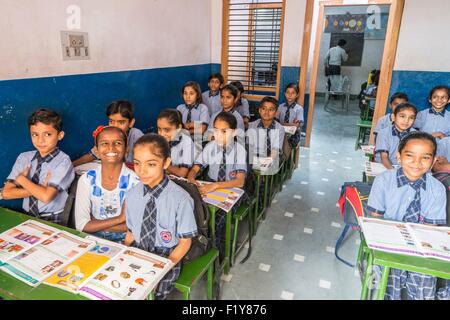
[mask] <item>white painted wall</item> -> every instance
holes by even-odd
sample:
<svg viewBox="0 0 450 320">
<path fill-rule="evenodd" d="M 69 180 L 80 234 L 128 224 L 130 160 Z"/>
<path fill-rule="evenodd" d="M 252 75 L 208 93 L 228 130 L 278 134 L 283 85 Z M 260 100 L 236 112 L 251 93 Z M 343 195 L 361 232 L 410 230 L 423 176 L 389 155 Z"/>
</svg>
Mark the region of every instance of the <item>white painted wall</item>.
<svg viewBox="0 0 450 320">
<path fill-rule="evenodd" d="M 211 63 L 211 30 L 217 30 L 211 19 L 211 0 L 63 0 L 0 0 L 1 13 L 0 26 L 2 41 L 0 53 L 0 80 L 117 71 L 130 70 Z M 81 29 L 76 31 L 89 32 L 91 60 L 83 61 L 63 61 L 60 41 L 60 30 L 67 30 L 66 21 L 68 17 L 66 10 L 69 5 L 78 5 L 81 9 Z"/>
<path fill-rule="evenodd" d="M 223 6 L 223 0 L 211 0 L 211 63 L 221 64 L 222 35 Z"/>
<path fill-rule="evenodd" d="M 306 7 L 306 0 L 286 0 L 286 6 L 285 21 L 282 58 L 282 67 L 289 66 L 289 67 L 296 66 L 300 66 L 302 45 L 304 28 L 304 23 Z"/>
<path fill-rule="evenodd" d="M 411 71 L 427 71 L 450 72 L 450 43 L 449 39 L 450 21 L 448 17 L 448 12 L 450 12 L 450 1 L 446 0 L 429 0 L 425 1 L 411 0 L 406 0 L 404 9 L 399 37 L 396 60 L 394 70 Z"/>
</svg>

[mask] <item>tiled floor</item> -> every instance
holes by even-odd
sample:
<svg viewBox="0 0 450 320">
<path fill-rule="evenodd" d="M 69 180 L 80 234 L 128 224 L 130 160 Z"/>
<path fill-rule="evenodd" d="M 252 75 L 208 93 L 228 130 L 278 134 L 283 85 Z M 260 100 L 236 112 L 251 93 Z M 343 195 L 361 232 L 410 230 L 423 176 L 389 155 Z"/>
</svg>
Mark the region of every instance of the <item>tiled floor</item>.
<svg viewBox="0 0 450 320">
<path fill-rule="evenodd" d="M 360 110 L 354 100 L 348 113 L 340 111 L 340 103 L 336 101 L 328 109 L 337 110 L 332 113 L 325 111 L 319 99 L 315 113 L 311 149 L 301 148 L 300 166 L 295 172 L 291 180 L 285 183 L 286 187 L 277 196 L 268 211 L 266 220 L 260 224 L 253 242 L 253 251 L 251 257 L 243 264 L 237 263 L 231 270 L 231 276 L 224 277 L 222 288 L 222 299 L 345 299 L 358 299 L 360 294 L 360 281 L 355 270 L 338 261 L 334 255 L 335 243 L 344 225 L 336 205 L 342 183 L 348 181 L 360 180 L 363 168 L 364 158 L 361 151 L 355 151 L 356 125 Z M 356 232 L 348 237 L 340 252 L 341 256 L 351 261 L 355 261 L 358 248 L 358 237 Z M 204 293 L 196 292 L 193 298 L 199 294 L 198 299 L 204 299 Z M 245 249 L 237 259 L 241 259 L 245 253 Z"/>
</svg>

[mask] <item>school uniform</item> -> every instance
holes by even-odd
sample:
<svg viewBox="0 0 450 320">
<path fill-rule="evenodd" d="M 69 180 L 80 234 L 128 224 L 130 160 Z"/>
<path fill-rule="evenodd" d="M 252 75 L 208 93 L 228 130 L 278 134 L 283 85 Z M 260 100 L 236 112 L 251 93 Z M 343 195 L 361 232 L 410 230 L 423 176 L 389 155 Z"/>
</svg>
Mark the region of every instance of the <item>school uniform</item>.
<svg viewBox="0 0 450 320">
<path fill-rule="evenodd" d="M 138 129 L 133 127 L 128 131 L 127 138 L 127 150 L 125 156 L 125 162 L 129 163 L 133 163 L 134 158 L 134 154 L 133 149 L 135 144 L 138 139 L 144 135 L 142 131 Z"/>
<path fill-rule="evenodd" d="M 193 140 L 188 136 L 186 134 L 180 133 L 175 139 L 174 141 L 170 141 L 169 145 L 171 149 L 171 155 L 172 165 L 178 167 L 191 168 L 195 159 L 195 148 Z"/>
<path fill-rule="evenodd" d="M 196 159 L 195 164 L 200 166 L 202 170 L 208 167 L 207 180 L 217 182 L 235 180 L 238 173 L 247 173 L 246 152 L 245 147 L 237 142 L 233 142 L 225 148 L 219 146 L 216 141 L 212 141 L 206 145 L 202 153 Z M 215 223 L 216 227 L 216 245 L 219 250 L 221 258 L 223 256 L 225 249 L 222 241 L 224 230 L 226 213 L 222 210 L 217 210 Z M 236 210 L 240 203 L 236 203 L 233 209 Z"/>
<path fill-rule="evenodd" d="M 120 215 L 122 211 L 122 206 L 125 199 L 126 192 L 139 183 L 139 179 L 134 172 L 123 164 L 118 181 L 117 187 L 113 190 L 108 190 L 102 187 L 102 175 L 101 166 L 95 169 L 88 171 L 81 176 L 78 181 L 75 205 L 75 224 L 77 230 L 82 231 L 85 227 L 93 218 L 97 220 L 104 220 L 116 217 Z M 124 241 L 125 233 L 101 231 L 94 234 L 100 237 L 113 241 L 119 242 Z"/>
<path fill-rule="evenodd" d="M 197 103 L 192 106 L 189 106 L 185 104 L 178 105 L 176 109 L 181 112 L 182 116 L 182 120 L 183 124 L 190 123 L 190 122 L 199 123 L 203 124 L 208 125 L 210 119 L 208 107 L 206 105 Z"/>
<path fill-rule="evenodd" d="M 448 136 L 450 135 L 450 114 L 445 108 L 440 112 L 436 112 L 433 108 L 429 108 L 419 112 L 417 116 L 416 120 L 414 124 L 414 127 L 421 131 L 427 132 L 428 133 L 441 132 Z"/>
<path fill-rule="evenodd" d="M 245 117 L 250 118 L 250 109 L 248 100 L 244 98 L 241 98 L 238 102 L 235 109 L 242 117 L 243 118 Z"/>
<path fill-rule="evenodd" d="M 374 133 L 377 134 L 383 129 L 390 126 L 392 123 L 391 118 L 391 114 L 389 113 L 383 116 L 384 117 L 379 118 L 376 126 L 374 130 Z"/>
<path fill-rule="evenodd" d="M 261 119 L 256 120 L 256 121 L 249 123 L 249 128 L 247 132 L 249 147 L 253 154 L 254 154 L 258 157 L 270 157 L 273 149 L 278 150 L 280 156 L 281 155 L 283 147 L 285 132 L 284 127 L 277 121 L 274 119 L 267 129 L 264 127 Z"/>
<path fill-rule="evenodd" d="M 19 174 L 25 170 L 27 166 L 31 165 L 30 172 L 28 178 L 36 184 L 42 185 L 46 179 L 48 172 L 52 173 L 47 185 L 57 189 L 57 195 L 53 200 L 46 204 L 32 196 L 23 199 L 22 207 L 27 214 L 39 218 L 56 223 L 60 223 L 60 215 L 64 209 L 68 195 L 68 190 L 75 177 L 74 169 L 71 161 L 68 155 L 67 155 L 58 148 L 56 148 L 49 154 L 42 159 L 38 151 L 32 151 L 21 153 L 18 157 L 6 181 L 14 183 Z"/>
<path fill-rule="evenodd" d="M 400 133 L 396 128 L 394 124 L 391 124 L 390 126 L 383 129 L 378 133 L 377 138 L 375 149 L 375 162 L 381 163 L 381 152 L 387 152 L 392 165 L 398 165 L 396 155 L 398 151 L 399 144 L 401 140 L 412 132 L 416 131 L 413 127 Z"/>
<path fill-rule="evenodd" d="M 437 145 L 437 156 L 441 156 L 445 157 L 449 162 L 450 160 L 450 137 L 445 137 L 447 138 L 439 139 L 438 138 Z"/>
<path fill-rule="evenodd" d="M 210 116 L 219 111 L 222 109 L 221 105 L 220 94 L 220 90 L 214 92 L 210 90 L 209 90 L 202 93 L 202 100 L 204 104 L 208 107 L 209 114 Z"/>
<path fill-rule="evenodd" d="M 294 123 L 294 121 L 300 121 L 301 123 L 295 134 L 289 137 L 289 141 L 292 146 L 296 147 L 300 141 L 301 137 L 301 132 L 304 121 L 304 108 L 295 102 L 290 105 L 286 103 L 281 104 L 278 109 L 276 117 L 280 123 Z"/>
<path fill-rule="evenodd" d="M 187 192 L 175 183 L 164 177 L 163 181 L 154 188 L 139 183 L 127 193 L 126 214 L 126 221 L 128 229 L 133 235 L 137 247 L 146 251 L 166 257 L 168 257 L 178 244 L 180 239 L 191 238 L 195 237 L 198 233 L 194 213 L 194 202 Z M 159 283 L 155 295 L 156 299 L 165 299 L 172 289 L 173 283 L 179 276 L 181 268 L 181 263 L 176 264 Z"/>
<path fill-rule="evenodd" d="M 134 145 L 138 139 L 144 135 L 142 131 L 139 129 L 133 127 L 128 131 L 127 136 L 127 148 L 124 159 L 126 163 L 133 163 L 134 157 L 134 150 L 133 152 Z M 94 158 L 96 160 L 100 160 L 100 157 L 96 152 L 94 146 L 89 152 Z"/>
<path fill-rule="evenodd" d="M 443 185 L 428 172 L 421 178 L 414 182 L 409 181 L 401 168 L 386 171 L 376 177 L 371 190 L 368 201 L 368 211 L 382 215 L 384 219 L 389 220 L 424 224 L 422 223 L 444 225 L 446 222 L 446 191 Z M 406 287 L 408 291 L 408 299 L 420 300 L 425 299 L 434 299 L 435 293 L 436 278 L 431 276 L 394 269 L 391 270 L 386 291 L 385 299 L 400 299 L 401 288 Z"/>
<path fill-rule="evenodd" d="M 241 129 L 243 133 L 245 130 L 245 128 L 243 119 L 239 112 L 238 113 L 234 107 L 233 109 L 228 112 L 230 112 L 234 115 L 237 121 L 237 129 Z M 220 108 L 222 109 L 211 116 L 208 128 L 209 132 L 210 131 L 214 129 L 214 122 L 217 116 L 222 112 L 223 112 L 223 108 Z"/>
</svg>

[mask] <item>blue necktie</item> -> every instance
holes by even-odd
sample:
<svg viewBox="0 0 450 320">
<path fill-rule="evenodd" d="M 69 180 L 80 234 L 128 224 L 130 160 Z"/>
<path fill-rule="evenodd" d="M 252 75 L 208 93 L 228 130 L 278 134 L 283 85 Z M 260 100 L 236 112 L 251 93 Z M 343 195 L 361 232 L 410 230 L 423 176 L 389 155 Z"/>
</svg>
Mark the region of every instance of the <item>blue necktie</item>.
<svg viewBox="0 0 450 320">
<path fill-rule="evenodd" d="M 267 128 L 266 131 L 266 153 L 267 157 L 270 157 L 271 155 L 271 147 L 270 132 L 270 128 Z"/>
<path fill-rule="evenodd" d="M 403 221 L 405 222 L 418 223 L 421 210 L 421 204 L 420 191 L 421 187 L 424 182 L 421 178 L 413 183 L 409 184 L 415 191 L 415 195 L 413 200 L 407 208 L 405 216 L 403 217 Z"/>
<path fill-rule="evenodd" d="M 143 219 L 140 235 L 141 239 L 139 243 L 139 248 L 146 251 L 150 252 L 154 252 L 155 243 L 156 227 L 156 219 L 157 211 L 155 201 L 155 197 L 151 194 L 150 190 L 150 198 L 146 206 Z M 146 185 L 144 188 L 150 189 Z"/>
<path fill-rule="evenodd" d="M 226 150 L 224 147 L 223 152 L 222 161 L 219 168 L 218 179 L 219 182 L 226 181 Z"/>
</svg>

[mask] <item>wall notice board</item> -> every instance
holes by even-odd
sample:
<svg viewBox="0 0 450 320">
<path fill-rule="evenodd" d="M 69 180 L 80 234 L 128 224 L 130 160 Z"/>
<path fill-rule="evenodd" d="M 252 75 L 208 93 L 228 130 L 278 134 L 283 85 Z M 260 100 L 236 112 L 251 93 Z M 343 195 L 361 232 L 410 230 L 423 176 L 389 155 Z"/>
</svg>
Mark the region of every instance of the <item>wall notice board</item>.
<svg viewBox="0 0 450 320">
<path fill-rule="evenodd" d="M 335 47 L 340 39 L 344 39 L 348 42 L 344 48 L 348 54 L 348 60 L 342 63 L 342 66 L 361 66 L 363 53 L 364 43 L 364 33 L 331 33 L 330 48 Z"/>
</svg>

